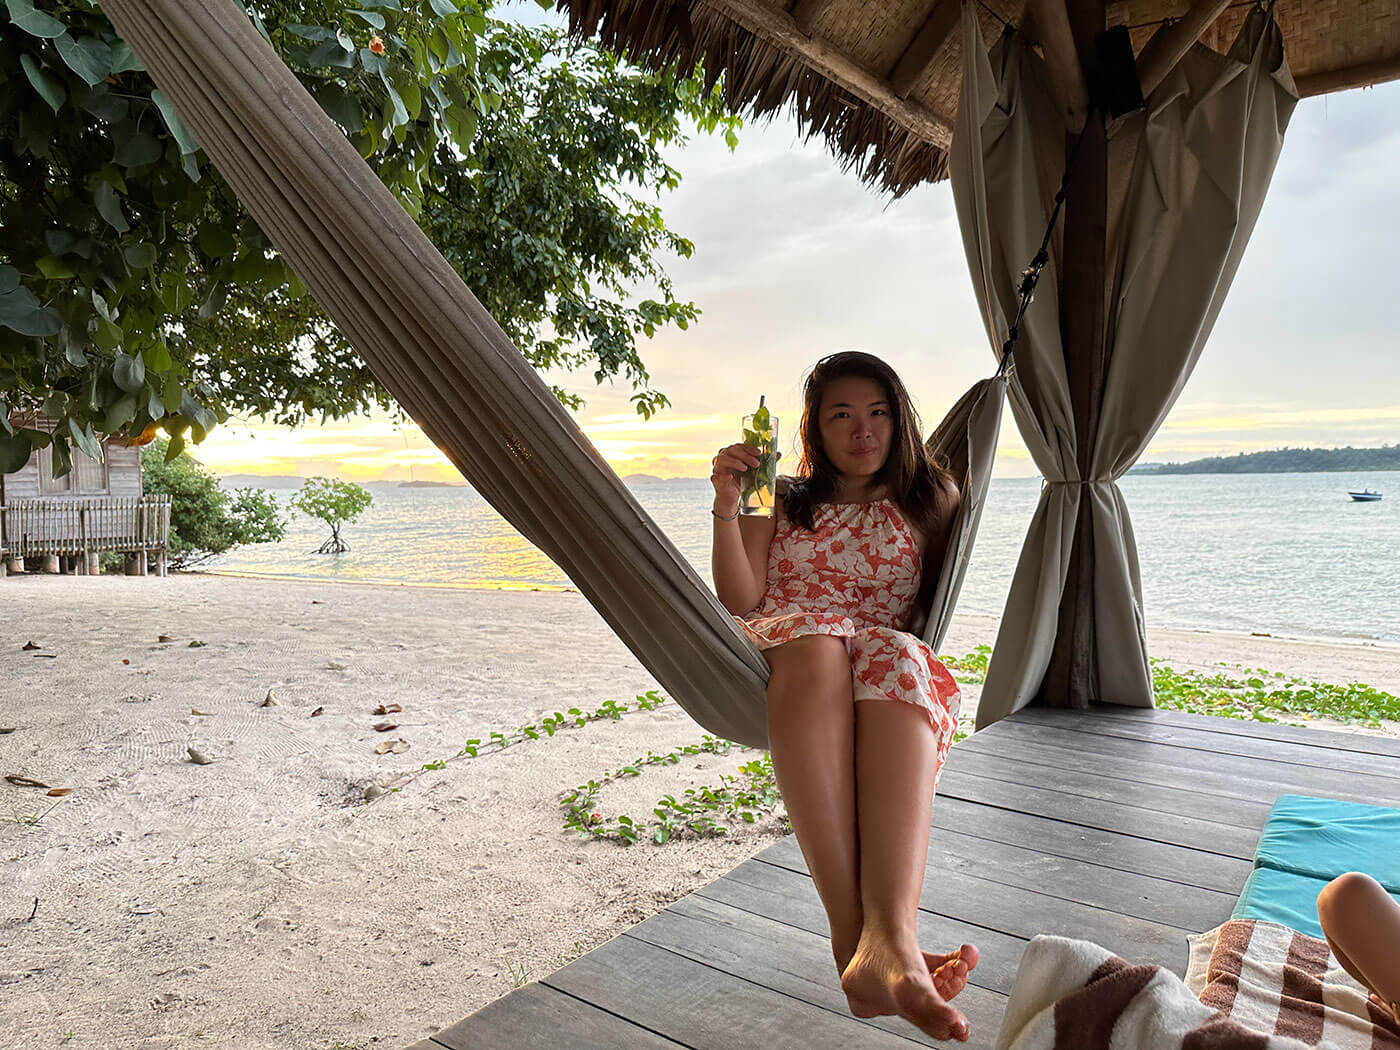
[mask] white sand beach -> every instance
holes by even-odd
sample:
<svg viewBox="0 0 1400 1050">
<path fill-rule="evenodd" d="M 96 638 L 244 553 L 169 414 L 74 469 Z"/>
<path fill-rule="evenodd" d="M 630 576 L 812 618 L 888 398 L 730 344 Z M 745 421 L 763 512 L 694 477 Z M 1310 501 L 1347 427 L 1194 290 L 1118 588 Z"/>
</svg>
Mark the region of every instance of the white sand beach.
<svg viewBox="0 0 1400 1050">
<path fill-rule="evenodd" d="M 200 1046 L 313 1050 L 404 1046 L 464 1017 L 525 979 L 538 979 L 731 868 L 782 834 L 781 818 L 742 828 L 726 838 L 623 847 L 563 830 L 559 794 L 642 755 L 700 741 L 703 732 L 673 704 L 470 758 L 453 758 L 466 738 L 511 731 L 557 710 L 624 703 L 657 685 L 579 594 L 348 585 L 201 575 L 154 578 L 26 576 L 0 580 L 0 726 L 0 772 L 72 790 L 65 798 L 0 780 L 0 1029 L 6 1050 Z M 1400 692 L 1400 647 L 1156 630 L 1149 648 L 1181 670 L 1225 662 Z M 755 755 L 737 751 L 648 769 L 600 794 L 600 809 L 645 814 L 662 794 L 713 782 Z M 957 655 L 996 639 L 992 618 L 959 617 L 943 649 Z M 394 731 L 375 732 L 378 704 L 402 704 Z M 402 738 L 409 750 L 377 756 L 376 743 Z M 970 722 L 978 687 L 968 686 L 964 710 Z M 191 745 L 214 761 L 189 762 Z M 259 706 L 271 688 L 279 706 Z M 366 802 L 371 785 L 391 789 Z"/>
</svg>

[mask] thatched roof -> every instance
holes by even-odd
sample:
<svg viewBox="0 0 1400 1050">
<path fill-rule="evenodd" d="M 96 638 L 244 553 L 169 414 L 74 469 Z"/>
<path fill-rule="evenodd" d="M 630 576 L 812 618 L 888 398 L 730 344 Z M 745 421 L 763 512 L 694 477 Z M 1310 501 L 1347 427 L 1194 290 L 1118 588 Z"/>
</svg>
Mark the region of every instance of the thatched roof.
<svg viewBox="0 0 1400 1050">
<path fill-rule="evenodd" d="M 804 133 L 823 136 L 837 156 L 867 180 L 896 194 L 947 175 L 947 151 L 960 88 L 961 56 L 957 30 L 960 0 L 609 0 L 556 0 L 576 35 L 595 37 L 648 67 L 702 62 L 712 83 L 723 73 L 728 101 L 734 111 L 767 116 L 791 104 Z M 1304 96 L 1400 78 L 1400 0 L 1277 0 L 1275 13 L 1283 33 L 1291 70 Z M 1234 38 L 1253 3 L 1198 0 L 1116 0 L 1107 4 L 1107 25 L 1129 25 L 1136 50 L 1165 22 L 1204 7 L 1224 8 L 1200 39 L 1223 51 Z M 976 0 L 985 38 L 993 41 L 1006 25 L 1023 25 L 1027 0 Z"/>
</svg>

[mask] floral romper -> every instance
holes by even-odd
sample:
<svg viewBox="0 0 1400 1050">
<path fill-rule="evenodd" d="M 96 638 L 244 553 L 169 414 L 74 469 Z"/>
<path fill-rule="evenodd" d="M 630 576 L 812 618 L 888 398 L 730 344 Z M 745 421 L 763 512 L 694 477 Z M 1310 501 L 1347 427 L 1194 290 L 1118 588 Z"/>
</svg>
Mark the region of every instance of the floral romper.
<svg viewBox="0 0 1400 1050">
<path fill-rule="evenodd" d="M 961 696 L 953 677 L 923 640 L 905 630 L 914 611 L 922 572 L 915 535 L 892 499 L 860 504 L 820 504 L 815 507 L 812 532 L 785 518 L 778 523 L 770 548 L 766 576 L 767 589 L 760 604 L 737 620 L 759 649 L 767 649 L 806 635 L 842 636 L 851 661 L 854 700 L 898 700 L 924 708 L 937 735 L 939 776 L 956 729 Z"/>
</svg>

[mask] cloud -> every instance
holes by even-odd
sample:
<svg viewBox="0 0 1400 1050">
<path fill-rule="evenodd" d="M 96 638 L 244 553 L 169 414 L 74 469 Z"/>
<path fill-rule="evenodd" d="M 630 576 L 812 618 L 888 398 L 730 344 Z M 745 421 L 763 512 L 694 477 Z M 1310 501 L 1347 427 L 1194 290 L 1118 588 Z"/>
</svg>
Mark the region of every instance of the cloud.
<svg viewBox="0 0 1400 1050">
<path fill-rule="evenodd" d="M 684 175 L 680 187 L 660 201 L 669 227 L 695 242 L 695 256 L 665 262 L 679 299 L 696 301 L 703 315 L 689 331 L 665 329 L 639 347 L 655 385 L 674 403 L 648 423 L 636 415 L 625 380 L 596 387 L 590 370 L 544 376 L 587 400 L 576 419 L 602 454 L 622 469 L 671 476 L 703 476 L 713 451 L 736 438 L 740 418 L 763 394 L 780 421 L 780 448 L 794 456 L 803 375 L 819 357 L 839 349 L 863 349 L 890 361 L 906 382 L 928 430 L 972 383 L 993 371 L 994 359 L 976 307 L 948 183 L 921 187 L 894 203 L 841 172 L 821 143 L 801 141 L 787 116 L 745 125 L 734 153 L 718 138 L 701 134 L 666 158 Z M 1224 454 L 1283 445 L 1381 444 L 1400 440 L 1400 362 L 1393 319 L 1394 233 L 1400 221 L 1400 83 L 1303 101 L 1295 112 L 1264 209 L 1208 345 L 1178 402 L 1143 458 Z M 417 428 L 376 417 L 285 434 L 258 427 L 256 441 L 220 427 L 200 449 L 227 469 L 258 470 L 267 462 L 344 462 L 358 470 L 453 470 Z M 1030 475 L 1036 471 L 1007 411 L 1000 440 L 999 475 Z M 524 21 L 561 24 L 558 13 L 520 2 L 504 9 Z M 405 447 L 423 451 L 421 458 L 403 459 Z"/>
</svg>

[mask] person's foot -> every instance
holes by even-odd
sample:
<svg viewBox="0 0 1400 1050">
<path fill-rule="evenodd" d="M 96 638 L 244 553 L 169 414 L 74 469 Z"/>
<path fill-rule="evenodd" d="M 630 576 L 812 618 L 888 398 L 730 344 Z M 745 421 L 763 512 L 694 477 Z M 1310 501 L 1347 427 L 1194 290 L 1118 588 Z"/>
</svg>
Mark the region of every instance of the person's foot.
<svg viewBox="0 0 1400 1050">
<path fill-rule="evenodd" d="M 854 956 L 842 975 L 841 984 L 853 1016 L 864 1018 L 887 1015 L 900 1015 L 933 1038 L 965 1041 L 969 1034 L 968 1022 L 960 1012 L 948 1003 L 937 987 L 925 958 L 912 936 L 891 938 L 878 935 L 868 928 L 863 933 Z M 940 982 L 946 987 L 966 985 L 966 976 L 955 957 L 954 965 L 946 967 L 940 975 Z M 935 968 L 948 960 L 948 956 L 929 955 L 931 959 L 940 960 Z"/>
<path fill-rule="evenodd" d="M 954 952 L 945 954 L 922 952 L 923 957 L 936 991 L 946 1001 L 954 999 L 966 986 L 970 972 L 975 968 L 979 960 L 979 950 L 972 944 L 964 944 Z"/>
</svg>

